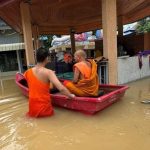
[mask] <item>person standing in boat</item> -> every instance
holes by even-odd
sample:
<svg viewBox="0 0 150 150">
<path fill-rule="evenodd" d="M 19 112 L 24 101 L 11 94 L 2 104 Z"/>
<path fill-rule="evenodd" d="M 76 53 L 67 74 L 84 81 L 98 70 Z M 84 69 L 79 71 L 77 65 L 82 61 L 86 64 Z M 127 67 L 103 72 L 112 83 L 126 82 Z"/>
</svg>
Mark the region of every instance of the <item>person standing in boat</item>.
<svg viewBox="0 0 150 150">
<path fill-rule="evenodd" d="M 24 74 L 25 78 L 27 81 L 29 89 L 29 110 L 28 115 L 32 117 L 41 117 L 50 116 L 54 114 L 53 108 L 51 103 L 51 99 L 49 91 L 50 91 L 50 83 L 52 83 L 61 93 L 65 95 L 70 99 L 74 98 L 75 96 L 75 95 L 70 93 L 70 91 L 65 87 L 61 83 L 58 79 L 54 72 L 54 71 L 45 68 L 45 66 L 48 62 L 49 51 L 47 49 L 43 48 L 39 48 L 36 53 L 36 57 L 37 63 L 35 66 L 35 67 L 28 69 Z"/>
<path fill-rule="evenodd" d="M 86 59 L 87 57 L 85 51 L 81 50 L 75 51 L 74 58 L 77 63 L 73 66 L 74 73 L 74 77 L 72 81 L 64 81 L 64 84 L 69 90 L 71 92 L 77 96 L 98 96 L 99 87 L 99 83 L 97 71 L 97 66 L 96 62 L 92 59 Z"/>
</svg>

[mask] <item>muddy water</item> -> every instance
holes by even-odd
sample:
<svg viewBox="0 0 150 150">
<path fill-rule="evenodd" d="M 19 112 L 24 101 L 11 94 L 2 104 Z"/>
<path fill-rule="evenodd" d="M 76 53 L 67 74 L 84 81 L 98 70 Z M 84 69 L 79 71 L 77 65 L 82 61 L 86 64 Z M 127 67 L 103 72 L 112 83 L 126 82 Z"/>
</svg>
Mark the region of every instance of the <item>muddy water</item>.
<svg viewBox="0 0 150 150">
<path fill-rule="evenodd" d="M 0 89 L 0 149 L 5 150 L 73 150 L 148 150 L 150 147 L 150 104 L 141 104 L 140 101 L 146 99 L 150 98 L 150 77 L 145 79 L 127 84 L 131 87 L 126 93 L 126 94 L 121 101 L 114 104 L 108 108 L 97 114 L 93 116 L 89 116 L 84 114 L 59 108 L 55 108 L 55 115 L 52 117 L 39 119 L 27 118 L 25 114 L 28 108 L 28 103 L 27 98 L 23 96 L 20 92 L 13 79 L 2 81 Z"/>
</svg>

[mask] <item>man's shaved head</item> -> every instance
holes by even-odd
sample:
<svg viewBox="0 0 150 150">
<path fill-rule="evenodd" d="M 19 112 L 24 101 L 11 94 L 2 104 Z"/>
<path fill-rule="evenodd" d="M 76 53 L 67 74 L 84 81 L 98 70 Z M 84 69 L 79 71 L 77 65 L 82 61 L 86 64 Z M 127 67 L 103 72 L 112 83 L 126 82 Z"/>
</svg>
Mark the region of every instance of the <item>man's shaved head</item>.
<svg viewBox="0 0 150 150">
<path fill-rule="evenodd" d="M 87 58 L 87 56 L 84 50 L 77 50 L 74 55 L 79 56 L 77 57 L 81 57 L 85 59 Z"/>
</svg>

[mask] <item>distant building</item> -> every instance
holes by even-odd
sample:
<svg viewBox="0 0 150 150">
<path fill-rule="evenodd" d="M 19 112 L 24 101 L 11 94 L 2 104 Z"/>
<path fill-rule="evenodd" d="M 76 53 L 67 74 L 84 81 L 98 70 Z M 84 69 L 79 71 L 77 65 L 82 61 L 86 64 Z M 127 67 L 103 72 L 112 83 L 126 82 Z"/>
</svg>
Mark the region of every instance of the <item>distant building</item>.
<svg viewBox="0 0 150 150">
<path fill-rule="evenodd" d="M 11 28 L 5 23 L 1 20 L 0 21 L 0 74 L 3 75 L 12 75 L 16 73 L 18 71 L 23 72 L 23 66 L 25 66 L 25 53 L 23 39 L 21 35 Z"/>
</svg>

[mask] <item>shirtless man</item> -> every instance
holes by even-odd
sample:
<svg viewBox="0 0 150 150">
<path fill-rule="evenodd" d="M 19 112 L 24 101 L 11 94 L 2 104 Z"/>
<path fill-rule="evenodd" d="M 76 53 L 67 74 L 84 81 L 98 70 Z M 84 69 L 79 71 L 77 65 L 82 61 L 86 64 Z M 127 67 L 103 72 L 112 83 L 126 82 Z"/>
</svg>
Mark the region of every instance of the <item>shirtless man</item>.
<svg viewBox="0 0 150 150">
<path fill-rule="evenodd" d="M 70 99 L 75 97 L 75 95 L 71 94 L 68 89 L 64 87 L 58 79 L 53 71 L 45 68 L 45 66 L 48 62 L 48 58 L 49 54 L 48 50 L 47 50 L 43 48 L 39 48 L 36 53 L 36 56 L 37 62 L 36 66 L 32 68 L 27 70 L 24 74 L 25 77 L 28 83 L 29 89 L 29 110 L 28 115 L 32 117 L 38 117 L 51 116 L 53 113 L 53 108 L 51 103 L 51 99 L 49 91 L 50 87 L 50 83 L 52 83 L 61 93 L 65 95 Z"/>
</svg>

